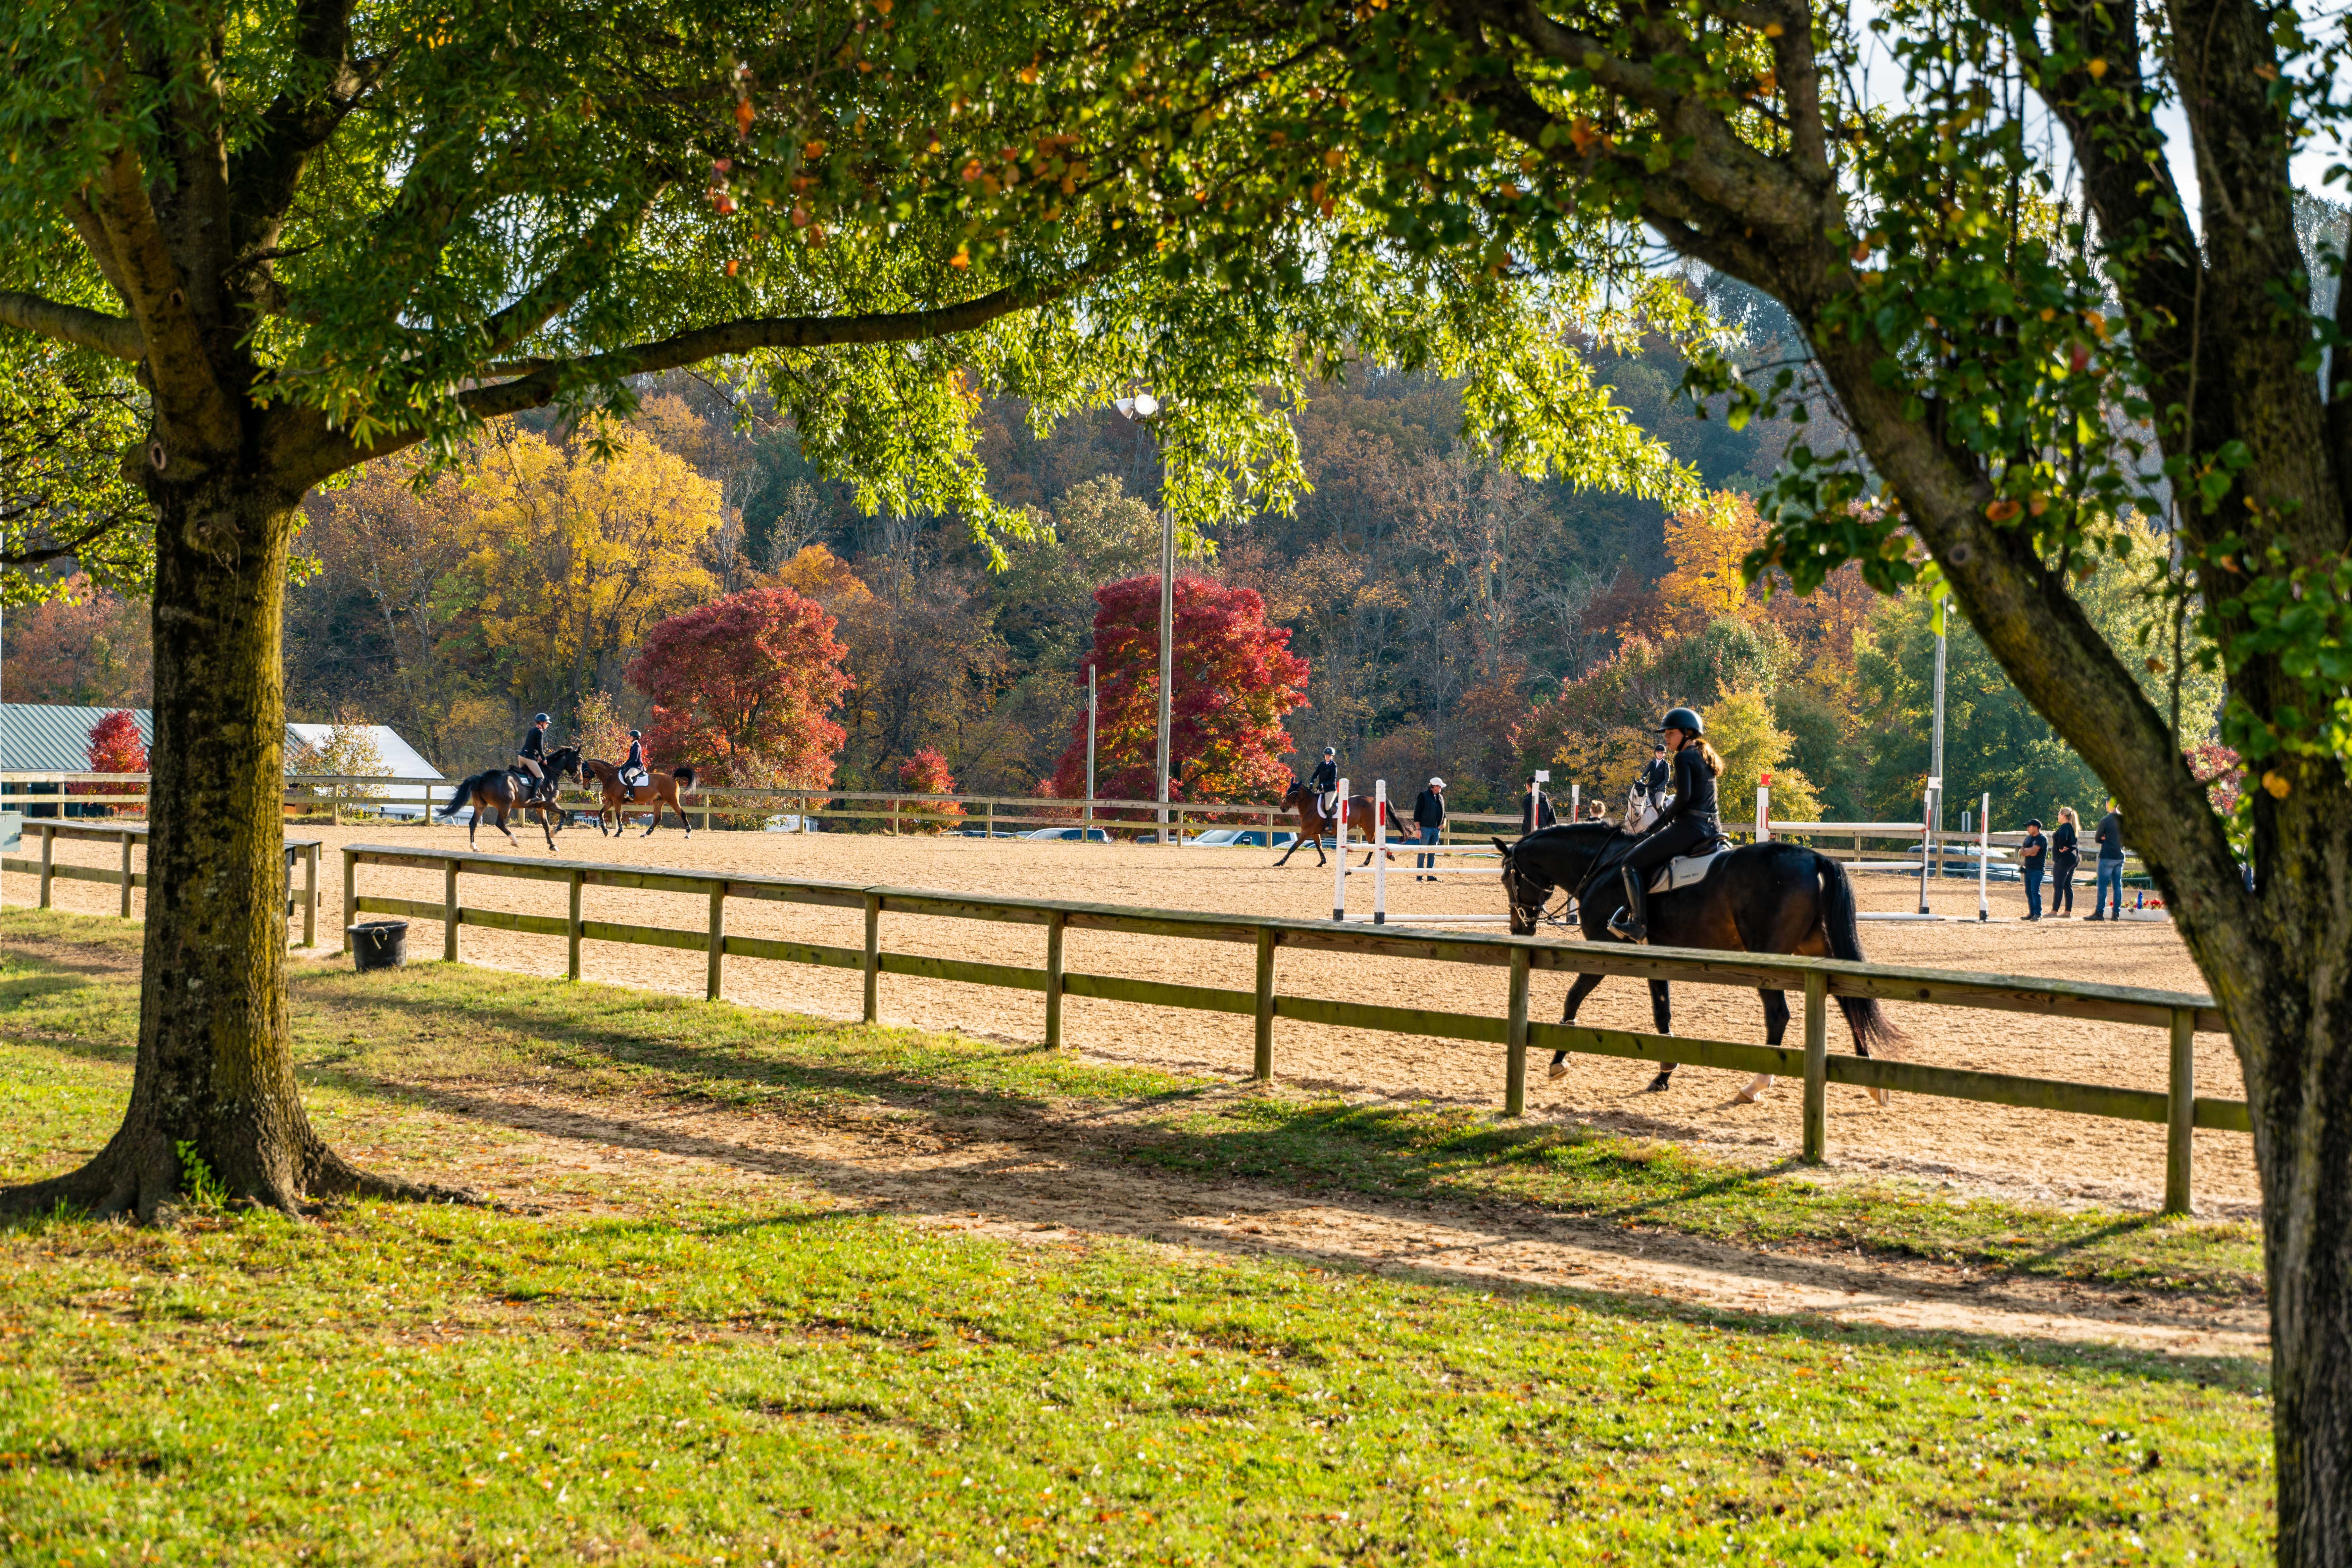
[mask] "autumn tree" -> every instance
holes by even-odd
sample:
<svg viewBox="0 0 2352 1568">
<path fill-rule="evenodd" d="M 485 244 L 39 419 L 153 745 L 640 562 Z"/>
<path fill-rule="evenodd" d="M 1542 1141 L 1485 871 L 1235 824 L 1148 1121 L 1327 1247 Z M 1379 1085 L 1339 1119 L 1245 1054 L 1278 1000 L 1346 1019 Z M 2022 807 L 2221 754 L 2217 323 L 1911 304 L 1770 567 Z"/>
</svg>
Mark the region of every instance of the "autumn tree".
<svg viewBox="0 0 2352 1568">
<path fill-rule="evenodd" d="M 1308 666 L 1288 651 L 1289 631 L 1267 623 L 1263 598 L 1252 589 L 1225 587 L 1197 575 L 1179 575 L 1175 584 L 1171 732 L 1171 799 L 1208 802 L 1277 799 L 1293 779 L 1280 758 L 1294 747 L 1282 719 L 1302 701 Z M 1160 580 L 1156 574 L 1126 579 L 1097 590 L 1093 657 L 1099 671 L 1096 791 L 1098 797 L 1150 800 L 1156 795 Z M 1082 719 L 1059 763 L 1055 793 L 1066 798 L 1083 798 L 1086 788 L 1087 735 Z"/>
<path fill-rule="evenodd" d="M 646 742 L 648 756 L 665 767 L 695 763 L 738 787 L 820 787 L 830 784 L 845 731 L 828 716 L 850 683 L 839 666 L 845 650 L 834 637 L 835 618 L 790 588 L 747 589 L 654 626 L 628 671 L 628 679 L 655 704 Z"/>
<path fill-rule="evenodd" d="M 1666 612 L 1683 630 L 1693 630 L 1718 618 L 1752 615 L 1758 607 L 1743 569 L 1745 559 L 1760 544 L 1768 529 L 1749 497 L 1738 491 L 1717 490 L 1673 513 L 1666 522 L 1666 548 L 1673 567 L 1656 588 Z"/>
<path fill-rule="evenodd" d="M 100 773 L 142 773 L 148 771 L 149 756 L 133 713 L 119 710 L 105 714 L 89 731 L 87 753 L 89 772 Z M 143 786 L 130 783 L 74 786 L 74 793 L 144 794 Z"/>
<path fill-rule="evenodd" d="M 145 604 L 109 591 L 79 574 L 68 579 L 53 598 L 6 612 L 5 668 L 0 668 L 0 700 L 83 706 L 148 706 L 152 686 L 152 647 Z"/>
<path fill-rule="evenodd" d="M 917 750 L 896 769 L 899 786 L 925 796 L 955 794 L 957 785 L 945 755 L 934 747 L 923 747 Z M 965 815 L 960 803 L 913 799 L 896 803 L 901 806 L 920 811 L 928 816 L 953 819 Z M 932 831 L 944 831 L 943 825 L 932 824 Z"/>
</svg>

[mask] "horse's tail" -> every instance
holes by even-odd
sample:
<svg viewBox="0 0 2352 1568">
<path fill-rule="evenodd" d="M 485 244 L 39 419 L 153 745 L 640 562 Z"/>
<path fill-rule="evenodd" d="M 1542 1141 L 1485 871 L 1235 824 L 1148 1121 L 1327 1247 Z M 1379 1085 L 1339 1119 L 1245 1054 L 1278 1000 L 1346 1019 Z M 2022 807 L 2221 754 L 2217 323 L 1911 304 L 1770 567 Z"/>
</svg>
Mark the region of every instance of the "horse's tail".
<svg viewBox="0 0 2352 1568">
<path fill-rule="evenodd" d="M 1862 962 L 1865 959 L 1859 939 L 1856 904 L 1851 880 L 1841 863 L 1815 851 L 1814 858 L 1821 892 L 1822 920 L 1832 956 L 1842 961 Z M 1869 1056 L 1871 1047 L 1898 1045 L 1905 1039 L 1875 998 L 1840 995 L 1836 999 L 1853 1036 L 1859 1054 Z"/>
<path fill-rule="evenodd" d="M 690 793 L 695 787 L 697 774 L 694 766 L 687 765 L 673 770 L 673 776 L 677 782 L 680 791 L 684 793 Z"/>
<path fill-rule="evenodd" d="M 463 810 L 473 791 L 481 776 L 478 774 L 465 779 L 457 784 L 449 803 L 436 814 L 444 820 L 454 816 Z"/>
<path fill-rule="evenodd" d="M 1391 831 L 1407 839 L 1416 839 L 1418 836 L 1417 830 L 1410 827 L 1396 813 L 1393 801 L 1383 802 L 1388 819 L 1388 824 Z"/>
</svg>

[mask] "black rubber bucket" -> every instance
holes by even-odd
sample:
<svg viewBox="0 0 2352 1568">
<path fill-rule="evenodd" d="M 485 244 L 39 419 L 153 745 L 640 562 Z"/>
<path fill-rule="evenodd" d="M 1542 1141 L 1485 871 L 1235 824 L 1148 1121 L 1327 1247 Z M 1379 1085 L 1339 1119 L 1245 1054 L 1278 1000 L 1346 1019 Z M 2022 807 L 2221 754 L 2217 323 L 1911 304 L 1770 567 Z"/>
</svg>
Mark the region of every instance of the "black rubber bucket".
<svg viewBox="0 0 2352 1568">
<path fill-rule="evenodd" d="M 404 965 L 408 922 L 400 920 L 365 922 L 346 927 L 346 934 L 354 955 L 356 969 L 362 973 Z"/>
</svg>

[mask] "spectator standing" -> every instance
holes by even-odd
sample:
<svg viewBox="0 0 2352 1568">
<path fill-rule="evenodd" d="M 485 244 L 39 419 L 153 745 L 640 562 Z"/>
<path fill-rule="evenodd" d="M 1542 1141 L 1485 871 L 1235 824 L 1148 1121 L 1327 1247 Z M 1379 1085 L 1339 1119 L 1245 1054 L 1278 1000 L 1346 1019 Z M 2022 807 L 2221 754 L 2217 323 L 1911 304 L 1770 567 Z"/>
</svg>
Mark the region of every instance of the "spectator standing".
<svg viewBox="0 0 2352 1568">
<path fill-rule="evenodd" d="M 2120 920 L 2124 854 L 2121 816 L 2116 802 L 2109 800 L 2107 812 L 2098 826 L 2095 837 L 2098 850 L 2094 914 L 2087 918 L 2092 921 Z M 2113 890 L 2113 915 L 2106 913 L 2106 899 L 2111 887 Z"/>
<path fill-rule="evenodd" d="M 2048 846 L 2039 818 L 2028 822 L 2025 837 L 2020 849 L 2020 863 L 2029 913 L 2025 918 L 2030 922 L 2042 919 L 2042 885 Z"/>
<path fill-rule="evenodd" d="M 1551 798 L 1531 779 L 1527 792 L 1522 798 L 1522 837 L 1540 828 L 1556 825 L 1558 819 Z"/>
<path fill-rule="evenodd" d="M 2072 883 L 2079 860 L 2079 831 L 2076 815 L 2072 807 L 2060 807 L 2058 814 L 2058 823 L 2051 837 L 2049 857 L 2053 879 L 2049 911 L 2053 917 L 2071 918 L 2073 911 Z"/>
<path fill-rule="evenodd" d="M 1419 842 L 1424 846 L 1436 845 L 1446 820 L 1444 798 L 1445 783 L 1442 777 L 1433 776 L 1416 799 L 1413 809 L 1413 819 L 1419 831 Z M 1424 853 L 1415 857 L 1416 872 L 1433 872 L 1435 861 L 1433 855 Z M 1424 876 L 1416 874 L 1415 880 L 1438 880 L 1433 875 Z"/>
</svg>

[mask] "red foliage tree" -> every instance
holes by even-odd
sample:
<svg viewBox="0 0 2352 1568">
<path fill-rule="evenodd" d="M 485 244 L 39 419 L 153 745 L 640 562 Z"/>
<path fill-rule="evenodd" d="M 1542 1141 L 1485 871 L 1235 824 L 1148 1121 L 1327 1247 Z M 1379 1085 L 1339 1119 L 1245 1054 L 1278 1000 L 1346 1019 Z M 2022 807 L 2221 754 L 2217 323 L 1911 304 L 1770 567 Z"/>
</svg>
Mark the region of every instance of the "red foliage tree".
<svg viewBox="0 0 2352 1568">
<path fill-rule="evenodd" d="M 919 749 L 897 769 L 901 786 L 921 795 L 945 795 L 956 793 L 956 783 L 944 757 L 936 748 L 926 747 Z M 906 800 L 896 803 L 908 809 L 918 810 L 930 816 L 961 817 L 963 814 L 961 805 L 949 802 Z"/>
<path fill-rule="evenodd" d="M 1285 714 L 1302 704 L 1309 666 L 1288 650 L 1289 630 L 1266 624 L 1264 599 L 1252 589 L 1223 586 L 1200 577 L 1179 575 L 1174 589 L 1174 649 L 1171 712 L 1171 798 L 1202 802 L 1277 798 L 1293 776 L 1278 758 L 1295 745 L 1282 725 Z M 1093 646 L 1098 668 L 1097 792 L 1107 798 L 1150 799 L 1155 793 L 1160 581 L 1156 574 L 1127 579 L 1097 589 Z M 1082 798 L 1086 789 L 1086 729 L 1081 719 L 1056 770 L 1055 794 L 1065 798 Z"/>
<path fill-rule="evenodd" d="M 851 682 L 840 668 L 845 649 L 834 637 L 835 619 L 806 597 L 786 587 L 745 590 L 656 624 L 627 671 L 627 679 L 653 700 L 655 717 L 647 737 L 648 758 L 665 768 L 687 763 L 709 768 L 739 787 L 821 787 L 831 784 L 845 730 L 827 717 Z"/>
<path fill-rule="evenodd" d="M 89 772 L 100 773 L 138 773 L 149 771 L 149 754 L 140 737 L 136 719 L 130 711 L 117 710 L 106 714 L 89 732 L 88 759 Z M 144 794 L 144 785 L 111 783 L 74 786 L 76 794 Z"/>
</svg>

